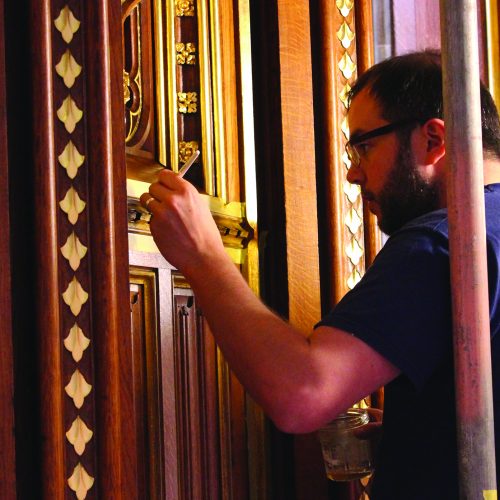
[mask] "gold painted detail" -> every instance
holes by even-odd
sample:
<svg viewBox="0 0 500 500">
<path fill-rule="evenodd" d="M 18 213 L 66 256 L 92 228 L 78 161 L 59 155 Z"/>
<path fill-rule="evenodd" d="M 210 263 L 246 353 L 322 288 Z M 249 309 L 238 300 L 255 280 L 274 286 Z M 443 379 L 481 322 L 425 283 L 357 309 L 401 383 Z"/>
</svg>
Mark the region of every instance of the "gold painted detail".
<svg viewBox="0 0 500 500">
<path fill-rule="evenodd" d="M 197 113 L 197 107 L 198 97 L 196 92 L 177 92 L 178 100 L 178 113 Z"/>
<path fill-rule="evenodd" d="M 90 344 L 90 340 L 86 337 L 81 329 L 76 322 L 70 330 L 68 336 L 64 340 L 64 345 L 67 350 L 71 353 L 73 358 L 75 362 L 79 362 L 82 358 L 84 352 Z"/>
<path fill-rule="evenodd" d="M 195 151 L 199 149 L 199 145 L 197 141 L 179 141 L 179 162 L 184 164 Z"/>
<path fill-rule="evenodd" d="M 69 222 L 75 226 L 79 216 L 85 208 L 86 204 L 79 196 L 76 190 L 72 187 L 70 187 L 67 192 L 64 199 L 59 203 L 61 209 L 67 214 Z"/>
<path fill-rule="evenodd" d="M 194 0 L 176 0 L 175 5 L 175 15 L 179 17 L 190 16 L 194 16 Z"/>
<path fill-rule="evenodd" d="M 71 476 L 68 480 L 68 485 L 75 493 L 78 500 L 81 500 L 86 498 L 88 491 L 93 487 L 94 479 L 86 471 L 82 464 L 78 463 L 75 468 Z"/>
<path fill-rule="evenodd" d="M 73 271 L 76 271 L 80 265 L 81 261 L 87 252 L 87 247 L 83 245 L 79 239 L 73 231 L 67 239 L 65 244 L 61 248 L 61 252 L 63 256 L 67 259 Z"/>
<path fill-rule="evenodd" d="M 336 0 L 336 5 L 340 12 L 343 17 L 347 17 L 352 9 L 354 5 L 354 0 Z"/>
<path fill-rule="evenodd" d="M 351 44 L 355 37 L 355 36 L 353 32 L 350 28 L 348 24 L 344 21 L 340 28 L 337 32 L 337 36 L 340 41 L 342 45 L 345 49 L 349 48 Z"/>
<path fill-rule="evenodd" d="M 84 164 L 85 156 L 81 155 L 71 140 L 70 140 L 65 147 L 62 153 L 58 157 L 59 162 L 66 170 L 67 174 L 70 179 L 74 179 L 78 172 L 78 168 Z"/>
<path fill-rule="evenodd" d="M 55 26 L 60 32 L 64 41 L 69 44 L 71 41 L 74 35 L 78 30 L 80 26 L 80 21 L 77 20 L 68 6 L 66 5 L 60 12 L 59 16 L 54 22 Z"/>
<path fill-rule="evenodd" d="M 123 77 L 124 97 L 124 101 L 125 105 L 131 98 L 130 85 L 130 76 L 128 72 L 124 70 L 123 71 Z"/>
<path fill-rule="evenodd" d="M 68 440 L 74 447 L 76 453 L 80 456 L 82 455 L 85 449 L 86 444 L 92 439 L 93 433 L 86 425 L 84 421 L 78 416 L 73 422 L 70 428 L 66 433 L 66 436 Z"/>
<path fill-rule="evenodd" d="M 176 54 L 176 60 L 178 65 L 196 65 L 196 48 L 195 44 L 190 42 L 186 43 L 179 42 L 175 44 Z"/>
<path fill-rule="evenodd" d="M 83 113 L 78 107 L 70 95 L 63 101 L 61 107 L 57 111 L 57 115 L 60 120 L 65 126 L 67 132 L 71 134 L 75 130 L 76 124 L 83 118 Z"/>
<path fill-rule="evenodd" d="M 81 311 L 82 306 L 87 302 L 88 298 L 88 294 L 83 288 L 75 276 L 68 285 L 66 291 L 62 295 L 64 301 L 69 307 L 74 316 L 78 316 Z"/>
<path fill-rule="evenodd" d="M 345 52 L 338 65 L 344 77 L 348 80 L 351 78 L 356 70 L 356 66 L 349 54 Z"/>
<path fill-rule="evenodd" d="M 83 405 L 85 399 L 90 393 L 92 389 L 92 385 L 88 384 L 81 372 L 77 368 L 71 377 L 71 378 L 69 383 L 65 387 L 65 391 L 70 398 L 72 399 L 74 404 L 77 409 L 80 409 Z"/>
<path fill-rule="evenodd" d="M 56 71 L 58 75 L 62 78 L 67 88 L 71 88 L 74 84 L 76 79 L 80 74 L 82 70 L 82 66 L 80 66 L 74 58 L 69 49 L 67 49 L 56 66 Z"/>
</svg>

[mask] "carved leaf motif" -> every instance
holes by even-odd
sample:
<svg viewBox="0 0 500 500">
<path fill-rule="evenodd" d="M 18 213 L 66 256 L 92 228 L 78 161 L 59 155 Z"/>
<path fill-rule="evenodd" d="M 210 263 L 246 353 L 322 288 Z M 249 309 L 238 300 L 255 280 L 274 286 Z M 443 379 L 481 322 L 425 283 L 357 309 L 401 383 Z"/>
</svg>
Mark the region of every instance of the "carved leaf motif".
<svg viewBox="0 0 500 500">
<path fill-rule="evenodd" d="M 343 17 L 346 17 L 352 9 L 354 5 L 354 0 L 336 0 L 336 5 L 340 12 Z"/>
<path fill-rule="evenodd" d="M 345 251 L 347 256 L 350 260 L 353 265 L 356 266 L 359 264 L 360 260 L 363 255 L 363 250 L 355 238 L 352 238 L 350 242 L 346 246 Z"/>
<path fill-rule="evenodd" d="M 347 182 L 345 182 L 344 187 L 344 193 L 347 197 L 350 203 L 354 203 L 358 198 L 360 194 L 360 187 L 357 185 L 351 184 Z"/>
<path fill-rule="evenodd" d="M 67 49 L 56 66 L 56 71 L 58 75 L 62 77 L 65 84 L 68 89 L 72 87 L 77 77 L 80 75 L 82 68 L 77 62 L 74 58 L 69 49 Z"/>
<path fill-rule="evenodd" d="M 88 347 L 90 343 L 90 339 L 87 338 L 76 322 L 70 330 L 68 336 L 64 340 L 64 345 L 67 350 L 72 353 L 72 357 L 77 363 L 82 359 L 83 353 Z"/>
<path fill-rule="evenodd" d="M 346 109 L 348 108 L 348 94 L 351 89 L 350 85 L 348 84 L 346 84 L 342 89 L 339 95 L 339 97 L 341 101 Z"/>
<path fill-rule="evenodd" d="M 71 268 L 75 271 L 77 270 L 80 264 L 81 260 L 86 255 L 87 251 L 87 247 L 84 246 L 73 231 L 62 248 L 61 246 L 61 252 L 64 257 L 68 260 Z"/>
<path fill-rule="evenodd" d="M 348 24 L 344 21 L 337 33 L 337 36 L 341 43 L 344 48 L 347 49 L 351 44 L 355 37 L 354 33 L 353 33 Z"/>
<path fill-rule="evenodd" d="M 66 436 L 68 440 L 74 447 L 76 453 L 81 456 L 85 449 L 86 444 L 92 439 L 93 433 L 86 425 L 84 421 L 78 416 L 73 422 L 70 428 L 66 433 Z"/>
<path fill-rule="evenodd" d="M 83 117 L 83 113 L 78 107 L 70 95 L 63 101 L 61 107 L 57 111 L 57 115 L 60 120 L 65 126 L 68 133 L 72 133 L 75 129 L 76 125 Z"/>
<path fill-rule="evenodd" d="M 58 157 L 59 162 L 66 170 L 67 174 L 70 179 L 74 179 L 78 172 L 79 167 L 84 163 L 85 156 L 81 155 L 71 140 L 70 140 L 65 147 L 62 153 Z"/>
<path fill-rule="evenodd" d="M 363 222 L 356 210 L 351 205 L 351 207 L 346 216 L 345 224 L 346 224 L 352 234 L 354 235 L 357 233 Z"/>
<path fill-rule="evenodd" d="M 79 500 L 85 499 L 89 490 L 93 486 L 94 480 L 86 471 L 82 465 L 79 462 L 74 469 L 72 476 L 68 479 L 68 484 L 70 488 L 74 491 L 78 499 Z"/>
<path fill-rule="evenodd" d="M 355 269 L 353 269 L 353 270 L 347 281 L 347 285 L 349 289 L 353 289 L 359 281 L 360 281 L 361 277 L 360 273 Z"/>
<path fill-rule="evenodd" d="M 79 195 L 73 187 L 70 187 L 66 194 L 64 199 L 59 203 L 62 210 L 68 215 L 68 219 L 73 226 L 77 222 L 79 214 L 85 209 L 86 203 L 80 199 Z"/>
<path fill-rule="evenodd" d="M 90 393 L 92 389 L 91 385 L 87 383 L 81 372 L 77 369 L 73 374 L 67 386 L 65 386 L 65 390 L 68 396 L 72 398 L 76 408 L 80 409 L 83 405 L 85 397 Z"/>
<path fill-rule="evenodd" d="M 88 293 L 82 288 L 75 275 L 72 280 L 69 284 L 66 290 L 62 295 L 64 301 L 69 307 L 74 316 L 77 316 L 80 312 L 83 305 L 88 299 Z"/>
<path fill-rule="evenodd" d="M 79 29 L 80 23 L 74 16 L 70 8 L 66 5 L 60 12 L 59 16 L 54 22 L 56 28 L 60 31 L 65 42 L 69 44 L 72 40 L 73 36 Z"/>
<path fill-rule="evenodd" d="M 348 80 L 351 78 L 356 68 L 356 66 L 347 52 L 345 52 L 344 55 L 341 60 L 340 60 L 338 65 L 344 77 Z"/>
</svg>

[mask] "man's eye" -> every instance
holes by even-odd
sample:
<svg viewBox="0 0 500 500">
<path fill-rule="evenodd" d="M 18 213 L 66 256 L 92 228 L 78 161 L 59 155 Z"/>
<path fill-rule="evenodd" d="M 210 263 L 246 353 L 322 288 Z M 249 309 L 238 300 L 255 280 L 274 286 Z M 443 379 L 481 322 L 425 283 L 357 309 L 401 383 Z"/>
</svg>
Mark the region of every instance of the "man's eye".
<svg viewBox="0 0 500 500">
<path fill-rule="evenodd" d="M 370 146 L 369 143 L 360 143 L 356 145 L 356 148 L 360 156 L 366 156 Z"/>
</svg>

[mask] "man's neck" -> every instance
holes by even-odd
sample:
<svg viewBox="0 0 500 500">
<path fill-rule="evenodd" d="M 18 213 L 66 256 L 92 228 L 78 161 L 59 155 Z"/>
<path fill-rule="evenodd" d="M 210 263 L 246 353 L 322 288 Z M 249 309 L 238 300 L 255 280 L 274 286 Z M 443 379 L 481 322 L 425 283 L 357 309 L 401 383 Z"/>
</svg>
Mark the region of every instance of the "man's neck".
<svg viewBox="0 0 500 500">
<path fill-rule="evenodd" d="M 483 163 L 484 167 L 483 171 L 484 173 L 484 185 L 496 183 L 500 183 L 500 160 L 495 159 L 485 158 Z"/>
</svg>

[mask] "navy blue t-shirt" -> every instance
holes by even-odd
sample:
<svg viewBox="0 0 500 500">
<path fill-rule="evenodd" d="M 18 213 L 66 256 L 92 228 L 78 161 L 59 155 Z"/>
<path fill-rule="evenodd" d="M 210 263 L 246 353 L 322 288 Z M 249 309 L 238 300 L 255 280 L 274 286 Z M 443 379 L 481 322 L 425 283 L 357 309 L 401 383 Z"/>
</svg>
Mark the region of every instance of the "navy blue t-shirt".
<svg viewBox="0 0 500 500">
<path fill-rule="evenodd" d="M 432 212 L 413 220 L 390 237 L 363 278 L 319 324 L 333 326 L 351 333 L 369 345 L 402 371 L 401 375 L 386 386 L 384 394 L 384 429 L 378 456 L 372 494 L 372 499 L 458 499 L 458 485 L 451 301 L 449 266 L 447 210 L 443 209 Z M 493 375 L 497 463 L 497 476 L 499 480 L 500 444 L 500 299 L 500 184 L 485 186 L 488 268 Z"/>
</svg>

